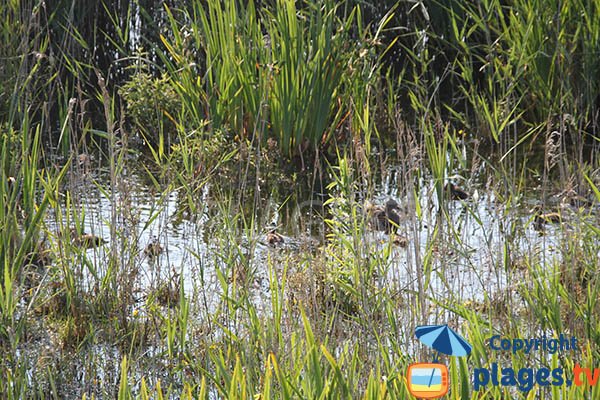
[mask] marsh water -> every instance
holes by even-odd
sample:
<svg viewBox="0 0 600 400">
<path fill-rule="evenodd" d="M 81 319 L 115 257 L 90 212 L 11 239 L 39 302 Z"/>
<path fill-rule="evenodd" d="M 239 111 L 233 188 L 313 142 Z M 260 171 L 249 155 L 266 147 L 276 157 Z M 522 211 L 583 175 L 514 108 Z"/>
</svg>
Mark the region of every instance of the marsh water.
<svg viewBox="0 0 600 400">
<path fill-rule="evenodd" d="M 331 200 L 344 197 L 336 189 L 311 177 L 265 180 L 258 179 L 243 192 L 235 185 L 226 186 L 227 179 L 215 179 L 198 187 L 191 197 L 165 179 L 161 182 L 137 157 L 127 161 L 122 174 L 112 181 L 107 167 L 90 155 L 90 165 L 73 164 L 65 180 L 69 195 L 61 197 L 60 204 L 48 214 L 46 240 L 58 243 L 72 227 L 107 240 L 105 244 L 89 249 L 72 247 L 78 256 L 67 261 L 79 277 L 82 292 L 93 296 L 98 284 L 110 273 L 111 253 L 121 258 L 120 264 L 133 268 L 126 276 L 133 296 L 124 318 L 134 323 L 141 323 L 159 307 L 163 307 L 165 318 L 175 318 L 168 309 L 183 297 L 190 301 L 190 322 L 197 327 L 187 333 L 189 340 L 201 341 L 213 314 L 218 315 L 229 300 L 228 284 L 243 285 L 247 291 L 247 301 L 267 317 L 272 311 L 273 282 L 286 271 L 290 278 L 285 291 L 286 301 L 292 301 L 296 290 L 319 269 L 319 257 L 335 257 L 340 248 L 330 245 L 336 240 L 351 240 L 352 227 L 342 203 Z M 400 297 L 407 305 L 417 294 L 430 300 L 463 305 L 484 311 L 493 307 L 504 308 L 507 313 L 528 315 L 520 293 L 534 278 L 518 262 L 533 253 L 542 261 L 540 268 L 547 277 L 555 272 L 552 268 L 563 261 L 563 235 L 577 235 L 580 224 L 598 224 L 598 208 L 564 207 L 564 223 L 537 227 L 532 208 L 540 202 L 534 195 L 521 201 L 518 206 L 510 207 L 475 178 L 469 180 L 467 200 L 448 200 L 443 208 L 438 202 L 432 177 L 423 177 L 414 183 L 415 192 L 408 191 L 398 173 L 402 166 L 391 164 L 385 166 L 377 177 L 373 197 L 357 192 L 352 201 L 365 228 L 359 244 L 365 260 L 377 259 L 378 266 L 371 276 L 374 286 Z M 50 365 L 60 357 L 65 381 L 73 386 L 64 390 L 75 395 L 96 390 L 98 381 L 105 387 L 119 382 L 119 363 L 124 352 L 110 340 L 84 344 L 81 348 L 57 352 L 55 333 L 47 332 L 22 348 L 22 355 Z M 365 209 L 366 202 L 382 205 L 391 197 L 400 204 L 403 216 L 396 236 L 370 229 Z M 144 352 L 134 357 L 139 370 L 177 385 L 177 378 L 170 373 L 164 346 L 147 338 Z M 426 324 L 451 320 L 461 323 L 452 312 L 441 308 L 428 310 Z M 411 324 L 415 322 L 407 316 L 405 332 L 407 350 L 413 347 Z M 229 332 L 243 335 L 247 328 L 230 320 L 224 328 Z M 41 279 L 51 279 L 49 267 Z M 54 260 L 55 267 L 64 264 L 65 260 Z M 231 204 L 224 204 L 222 198 L 230 199 Z M 276 232 L 278 240 L 269 236 Z"/>
<path fill-rule="evenodd" d="M 600 40 L 597 7 L 587 2 L 491 2 L 482 8 L 478 2 L 320 1 L 248 1 L 36 2 L 18 0 L 0 3 L 4 18 L 0 48 L 0 135 L 2 146 L 0 242 L 3 270 L 0 281 L 0 398 L 407 398 L 411 392 L 410 365 L 440 358 L 450 369 L 450 397 L 531 398 L 598 398 L 598 389 L 545 382 L 532 368 L 554 367 L 577 374 L 575 364 L 591 369 L 600 357 L 600 274 L 599 64 Z M 489 348 L 490 338 L 550 338 L 565 334 L 580 341 L 581 352 L 497 352 Z M 421 338 L 418 325 L 447 325 L 466 339 L 458 353 Z M 505 381 L 479 392 L 474 376 L 501 362 L 530 384 L 527 388 Z"/>
<path fill-rule="evenodd" d="M 111 191 L 108 174 L 101 168 L 93 172 L 72 171 L 70 186 L 73 205 L 86 216 L 79 222 L 81 230 L 104 238 L 108 244 L 84 251 L 83 274 L 104 270 L 113 243 L 118 250 L 126 243 L 127 248 L 133 248 L 132 256 L 140 271 L 135 280 L 139 311 L 143 311 L 145 295 L 154 283 L 172 280 L 182 282 L 184 291 L 190 295 L 204 294 L 204 312 L 211 313 L 220 298 L 217 270 L 224 270 L 226 261 L 222 258 L 229 245 L 222 239 L 230 240 L 242 249 L 256 277 L 252 289 L 256 301 L 260 304 L 262 294 L 269 290 L 269 264 L 280 270 L 291 260 L 300 260 L 303 252 L 310 252 L 327 246 L 328 226 L 323 219 L 336 217 L 328 214 L 327 195 L 304 184 L 265 182 L 266 191 L 258 187 L 260 199 L 250 195 L 249 203 L 258 202 L 260 206 L 250 206 L 245 212 L 252 221 L 241 227 L 238 220 L 228 227 L 216 226 L 212 219 L 219 213 L 219 224 L 224 220 L 222 214 L 232 212 L 215 203 L 214 194 L 219 188 L 206 183 L 196 194 L 196 212 L 192 213 L 176 187 L 161 193 L 147 178 L 148 171 L 134 169 L 120 178 L 118 186 Z M 418 185 L 419 191 L 416 196 L 403 193 L 394 177 L 397 166 L 389 165 L 377 187 L 374 198 L 367 200 L 377 204 L 384 204 L 387 199 L 394 198 L 402 207 L 404 216 L 397 236 L 406 238 L 406 245 L 396 245 L 388 234 L 371 230 L 365 237 L 369 251 L 376 253 L 392 252 L 386 260 L 385 279 L 391 278 L 399 291 L 415 291 L 423 255 L 433 245 L 432 279 L 425 285 L 429 295 L 459 302 L 485 302 L 484 293 L 503 296 L 525 278 L 517 265 L 505 265 L 505 246 L 510 246 L 513 254 L 537 254 L 550 265 L 561 259 L 560 246 L 562 235 L 574 233 L 580 223 L 593 221 L 597 210 L 569 207 L 567 231 L 551 223 L 538 230 L 531 210 L 539 201 L 532 196 L 517 207 L 509 207 L 479 184 L 470 189 L 470 199 L 448 201 L 444 240 L 432 242 L 442 216 L 432 179 L 422 178 Z M 74 217 L 55 216 L 48 224 L 58 239 L 61 229 L 74 224 Z M 115 214 L 118 222 L 117 237 L 111 238 L 111 222 Z M 282 242 L 270 243 L 269 232 L 277 232 L 282 238 Z M 154 244 L 159 244 L 161 251 L 155 255 L 147 250 Z M 226 235 L 216 235 L 215 230 L 226 230 Z"/>
</svg>

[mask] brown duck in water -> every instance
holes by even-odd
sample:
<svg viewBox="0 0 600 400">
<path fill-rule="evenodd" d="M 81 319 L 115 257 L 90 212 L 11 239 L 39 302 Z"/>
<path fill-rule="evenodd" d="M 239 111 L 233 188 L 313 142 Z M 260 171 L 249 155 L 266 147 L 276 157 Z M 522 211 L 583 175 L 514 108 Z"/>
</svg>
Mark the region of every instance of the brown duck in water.
<svg viewBox="0 0 600 400">
<path fill-rule="evenodd" d="M 108 242 L 104 239 L 96 235 L 85 233 L 85 232 L 80 235 L 78 235 L 76 228 L 71 228 L 71 243 L 75 246 L 84 248 L 89 249 L 98 247 L 103 245 Z"/>
<path fill-rule="evenodd" d="M 401 215 L 401 210 L 399 205 L 394 199 L 389 199 L 384 206 L 376 206 L 369 204 L 367 206 L 367 211 L 370 217 L 370 226 L 377 231 L 383 231 L 389 234 L 396 232 L 400 223 Z"/>
<path fill-rule="evenodd" d="M 446 192 L 450 194 L 450 199 L 453 200 L 465 200 L 469 198 L 470 196 L 468 193 L 458 186 L 452 183 L 447 183 L 444 188 Z"/>
<path fill-rule="evenodd" d="M 265 239 L 266 243 L 271 246 L 275 246 L 283 244 L 285 240 L 283 236 L 275 231 L 275 229 L 272 229 L 266 234 Z"/>
<path fill-rule="evenodd" d="M 562 217 L 560 213 L 556 211 L 548 212 L 543 212 L 541 205 L 537 205 L 530 211 L 534 212 L 534 229 L 541 231 L 543 230 L 546 224 L 557 224 L 562 223 Z"/>
<path fill-rule="evenodd" d="M 586 195 L 582 195 L 574 189 L 567 189 L 557 195 L 561 200 L 561 206 L 567 204 L 573 207 L 578 208 L 590 208 L 594 206 L 594 201 L 590 197 Z"/>
<path fill-rule="evenodd" d="M 144 252 L 144 254 L 151 259 L 155 259 L 156 258 L 161 254 L 162 254 L 164 250 L 159 241 L 156 237 L 145 247 Z"/>
<path fill-rule="evenodd" d="M 393 240 L 392 239 L 393 244 L 403 248 L 407 247 L 409 242 L 407 237 L 403 236 L 394 235 Z"/>
</svg>

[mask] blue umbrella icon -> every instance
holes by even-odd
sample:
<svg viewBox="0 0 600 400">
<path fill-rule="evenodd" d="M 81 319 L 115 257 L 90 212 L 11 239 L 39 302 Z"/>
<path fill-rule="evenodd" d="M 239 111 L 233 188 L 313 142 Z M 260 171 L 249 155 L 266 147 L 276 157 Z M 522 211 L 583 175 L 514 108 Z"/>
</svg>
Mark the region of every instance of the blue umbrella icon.
<svg viewBox="0 0 600 400">
<path fill-rule="evenodd" d="M 446 325 L 434 325 L 420 326 L 415 329 L 415 335 L 421 342 L 437 351 L 448 355 L 461 357 L 470 354 L 472 347 L 462 336 Z M 435 370 L 432 368 L 432 374 L 429 381 L 429 386 L 431 386 Z M 433 361 L 437 362 L 437 355 Z"/>
<path fill-rule="evenodd" d="M 446 325 L 434 325 L 420 326 L 415 329 L 416 337 L 424 344 L 439 352 L 449 355 L 462 357 L 470 354 L 472 347 L 462 336 Z"/>
</svg>

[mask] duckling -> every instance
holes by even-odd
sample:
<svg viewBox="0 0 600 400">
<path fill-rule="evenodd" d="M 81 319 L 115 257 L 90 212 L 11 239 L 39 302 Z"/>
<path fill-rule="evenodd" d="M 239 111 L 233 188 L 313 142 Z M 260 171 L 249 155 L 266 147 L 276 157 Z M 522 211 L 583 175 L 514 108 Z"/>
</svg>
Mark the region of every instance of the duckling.
<svg viewBox="0 0 600 400">
<path fill-rule="evenodd" d="M 77 230 L 75 228 L 71 228 L 71 242 L 74 246 L 81 247 L 87 249 L 95 248 L 103 245 L 108 242 L 104 239 L 96 235 L 85 233 L 85 232 L 80 235 L 77 234 Z"/>
<path fill-rule="evenodd" d="M 570 208 L 579 209 L 589 209 L 594 207 L 594 197 L 590 190 L 579 186 L 574 183 L 574 177 L 569 177 L 566 182 L 562 182 L 564 189 L 557 193 L 550 196 L 548 202 L 557 204 L 562 209 Z"/>
<path fill-rule="evenodd" d="M 586 197 L 578 195 L 573 196 L 569 198 L 569 203 L 572 207 L 579 208 L 590 208 L 594 205 L 593 201 Z"/>
<path fill-rule="evenodd" d="M 465 200 L 469 198 L 470 196 L 468 193 L 458 186 L 452 183 L 449 183 L 445 185 L 444 190 L 450 194 L 450 199 L 453 200 Z"/>
<path fill-rule="evenodd" d="M 537 205 L 530 210 L 535 213 L 534 218 L 534 229 L 540 231 L 544 229 L 544 224 L 551 224 L 562 223 L 562 217 L 560 213 L 556 211 L 548 212 L 544 213 L 542 207 L 539 205 Z"/>
<path fill-rule="evenodd" d="M 52 252 L 47 243 L 47 238 L 44 237 L 38 244 L 36 249 L 27 255 L 25 259 L 25 265 L 31 265 L 40 268 L 50 265 L 54 260 Z"/>
<path fill-rule="evenodd" d="M 536 215 L 534 220 L 537 225 L 549 224 L 554 223 L 560 223 L 562 222 L 562 218 L 559 212 L 549 212 L 547 213 L 540 213 Z"/>
<path fill-rule="evenodd" d="M 268 245 L 273 246 L 282 245 L 285 241 L 283 236 L 275 231 L 275 229 L 271 229 L 266 235 L 265 239 Z"/>
<path fill-rule="evenodd" d="M 586 196 L 582 195 L 573 189 L 567 189 L 557 195 L 561 200 L 561 206 L 568 204 L 572 207 L 577 208 L 589 208 L 593 207 L 594 203 L 591 199 Z"/>
<path fill-rule="evenodd" d="M 73 244 L 83 247 L 87 249 L 94 248 L 101 246 L 108 242 L 104 239 L 95 235 L 85 233 L 77 238 L 73 238 Z"/>
<path fill-rule="evenodd" d="M 162 254 L 164 250 L 159 241 L 156 237 L 144 248 L 144 253 L 148 258 L 152 259 L 156 258 L 161 254 Z"/>
<path fill-rule="evenodd" d="M 178 302 L 179 302 L 181 290 L 180 289 L 180 275 L 173 268 L 167 280 L 160 283 L 159 287 L 153 290 L 153 294 L 156 298 L 157 302 L 162 305 L 172 307 Z"/>
<path fill-rule="evenodd" d="M 394 235 L 392 242 L 393 244 L 398 246 L 404 248 L 408 246 L 408 241 L 407 237 L 403 236 Z"/>
<path fill-rule="evenodd" d="M 400 223 L 401 215 L 400 216 L 401 210 L 399 204 L 393 199 L 389 199 L 384 206 L 375 206 L 369 203 L 366 208 L 368 214 L 370 214 L 370 226 L 377 231 L 384 231 L 388 234 L 396 232 Z"/>
</svg>

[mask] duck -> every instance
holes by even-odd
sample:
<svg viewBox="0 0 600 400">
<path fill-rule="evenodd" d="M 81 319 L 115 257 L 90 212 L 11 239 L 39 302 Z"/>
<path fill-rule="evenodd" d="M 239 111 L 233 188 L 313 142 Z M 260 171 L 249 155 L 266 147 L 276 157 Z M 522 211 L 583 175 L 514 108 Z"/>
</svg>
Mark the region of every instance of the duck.
<svg viewBox="0 0 600 400">
<path fill-rule="evenodd" d="M 145 247 L 144 252 L 144 254 L 151 259 L 157 258 L 160 254 L 162 254 L 164 250 L 159 241 L 156 237 Z"/>
<path fill-rule="evenodd" d="M 560 212 L 556 211 L 547 212 L 543 212 L 542 206 L 537 205 L 532 208 L 531 212 L 534 212 L 534 228 L 539 231 L 544 230 L 544 225 L 549 224 L 557 224 L 562 223 L 562 217 Z"/>
<path fill-rule="evenodd" d="M 76 228 L 71 228 L 70 232 L 71 234 L 71 243 L 75 246 L 84 248 L 89 249 L 99 247 L 107 243 L 107 241 L 101 237 L 83 232 L 81 235 L 78 235 Z"/>
<path fill-rule="evenodd" d="M 453 183 L 449 183 L 445 185 L 444 190 L 448 193 L 450 194 L 450 199 L 453 200 L 465 200 L 469 198 L 470 196 L 467 192 L 458 186 Z"/>
<path fill-rule="evenodd" d="M 396 233 L 400 223 L 401 215 L 401 209 L 398 203 L 393 199 L 389 199 L 385 204 L 385 206 L 375 206 L 369 203 L 366 208 L 368 213 L 370 216 L 370 226 L 377 231 L 383 231 L 387 234 Z"/>
<path fill-rule="evenodd" d="M 277 232 L 276 231 L 275 229 L 272 229 L 266 234 L 265 239 L 266 243 L 271 246 L 275 246 L 283 244 L 285 240 L 283 236 Z"/>
<path fill-rule="evenodd" d="M 394 235 L 392 242 L 393 244 L 400 247 L 405 248 L 408 246 L 409 242 L 407 237 L 403 236 Z"/>
</svg>

